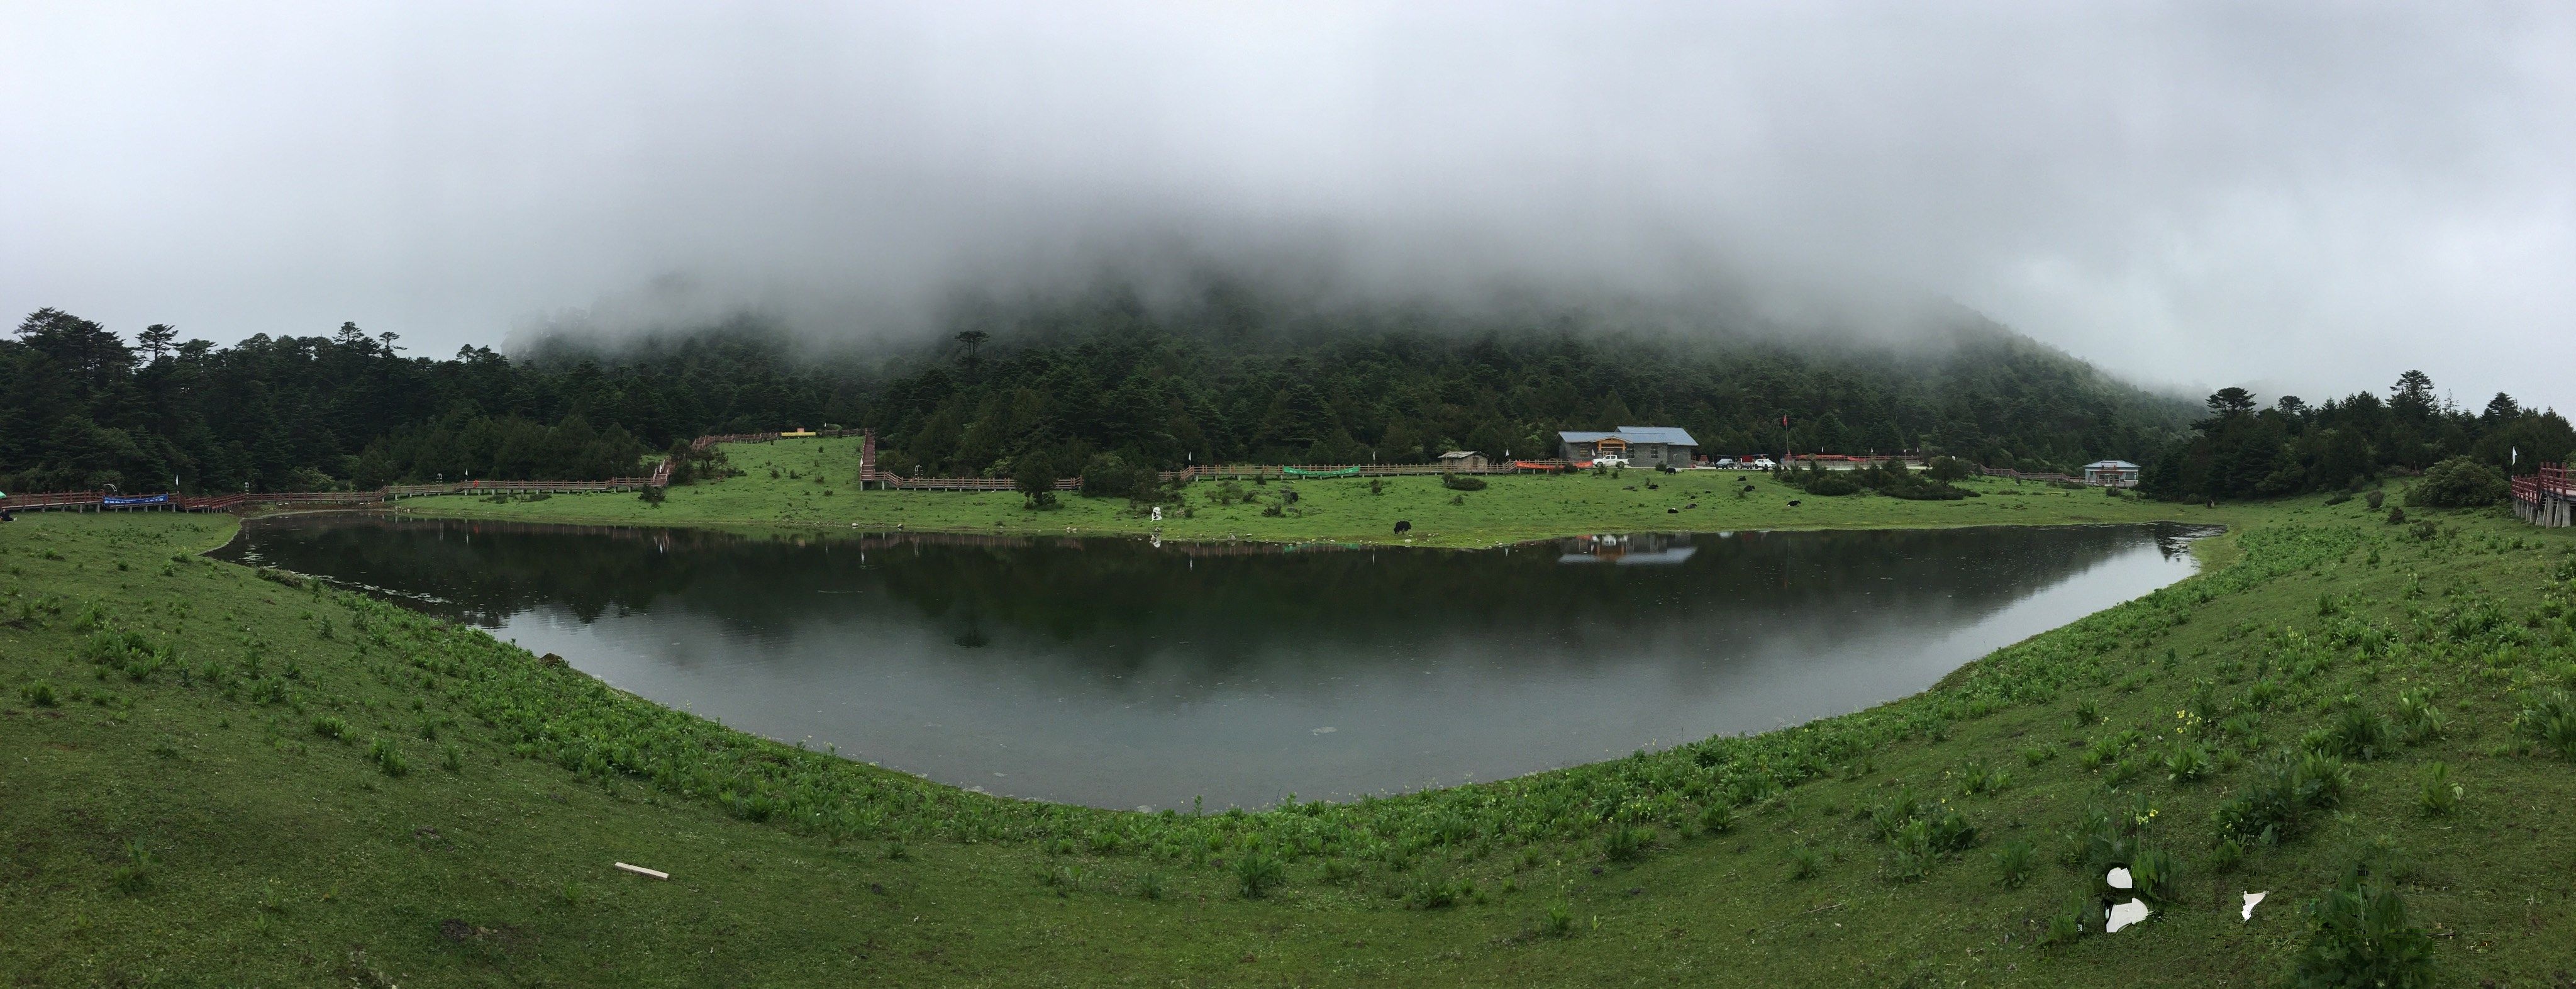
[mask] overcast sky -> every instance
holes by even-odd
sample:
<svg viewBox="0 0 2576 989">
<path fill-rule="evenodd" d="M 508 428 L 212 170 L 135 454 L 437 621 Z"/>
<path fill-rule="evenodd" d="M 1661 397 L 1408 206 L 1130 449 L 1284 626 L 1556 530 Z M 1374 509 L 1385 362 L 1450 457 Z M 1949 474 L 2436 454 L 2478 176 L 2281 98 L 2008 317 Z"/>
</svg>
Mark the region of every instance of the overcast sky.
<svg viewBox="0 0 2576 989">
<path fill-rule="evenodd" d="M 896 325 L 962 278 L 1021 279 L 1144 242 L 1208 256 L 1319 249 L 1356 282 L 1386 288 L 1568 282 L 1647 292 L 1705 287 L 1718 273 L 1857 294 L 1918 292 L 1956 300 L 2141 383 L 2186 388 L 2240 384 L 2322 398 L 2422 367 L 2471 406 L 2496 389 L 2576 412 L 2576 4 L 1608 4 L 530 3 L 132 4 L 14 0 L 0 19 L 0 311 L 62 307 L 128 332 L 155 321 L 226 343 L 254 332 L 322 334 L 351 319 L 431 354 L 491 342 L 561 312 L 674 296 L 703 307 L 769 304 L 817 331 L 861 333 Z"/>
</svg>

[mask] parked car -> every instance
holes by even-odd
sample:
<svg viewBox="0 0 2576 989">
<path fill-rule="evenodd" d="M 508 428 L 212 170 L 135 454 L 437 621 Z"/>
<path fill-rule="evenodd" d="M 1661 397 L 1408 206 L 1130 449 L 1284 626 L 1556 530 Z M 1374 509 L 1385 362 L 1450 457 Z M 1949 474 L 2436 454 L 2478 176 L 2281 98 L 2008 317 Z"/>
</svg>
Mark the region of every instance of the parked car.
<svg viewBox="0 0 2576 989">
<path fill-rule="evenodd" d="M 1769 458 L 1761 457 L 1748 462 L 1744 465 L 1752 469 L 1768 471 L 1777 469 L 1777 463 Z"/>
<path fill-rule="evenodd" d="M 1604 468 L 1624 468 L 1630 465 L 1627 458 L 1613 455 L 1597 457 L 1592 461 L 1593 466 Z"/>
</svg>

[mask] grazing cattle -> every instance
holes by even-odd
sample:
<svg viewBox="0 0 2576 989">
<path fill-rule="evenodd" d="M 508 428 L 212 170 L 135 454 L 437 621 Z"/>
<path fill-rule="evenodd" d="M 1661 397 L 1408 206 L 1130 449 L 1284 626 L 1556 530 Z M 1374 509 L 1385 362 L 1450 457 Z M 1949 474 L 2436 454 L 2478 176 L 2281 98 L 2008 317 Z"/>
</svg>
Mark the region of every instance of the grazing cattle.
<svg viewBox="0 0 2576 989">
<path fill-rule="evenodd" d="M 1756 485 L 1746 484 L 1742 490 L 1745 492 L 1751 492 L 1756 489 Z"/>
<path fill-rule="evenodd" d="M 1680 509 L 1668 508 L 1667 511 L 1668 514 L 1677 514 Z"/>
<path fill-rule="evenodd" d="M 1394 533 L 1400 535 L 1410 531 L 1412 527 L 1409 520 L 1399 520 L 1394 525 L 1393 529 Z"/>
<path fill-rule="evenodd" d="M 1699 506 L 1694 502 L 1688 504 L 1683 507 L 1686 509 L 1695 509 Z"/>
<path fill-rule="evenodd" d="M 1786 503 L 1791 507 L 1797 507 L 1801 504 L 1801 500 L 1793 499 Z"/>
</svg>

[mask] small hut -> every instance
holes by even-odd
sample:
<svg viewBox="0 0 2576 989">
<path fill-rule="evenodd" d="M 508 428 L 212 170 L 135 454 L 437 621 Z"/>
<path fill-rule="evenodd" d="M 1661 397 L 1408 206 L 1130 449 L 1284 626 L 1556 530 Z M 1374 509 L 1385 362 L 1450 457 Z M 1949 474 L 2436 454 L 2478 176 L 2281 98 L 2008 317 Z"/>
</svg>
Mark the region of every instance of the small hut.
<svg viewBox="0 0 2576 989">
<path fill-rule="evenodd" d="M 1476 451 L 1467 451 L 1454 450 L 1445 452 L 1438 457 L 1438 464 L 1445 470 L 1485 469 L 1488 465 L 1488 458 Z"/>
</svg>

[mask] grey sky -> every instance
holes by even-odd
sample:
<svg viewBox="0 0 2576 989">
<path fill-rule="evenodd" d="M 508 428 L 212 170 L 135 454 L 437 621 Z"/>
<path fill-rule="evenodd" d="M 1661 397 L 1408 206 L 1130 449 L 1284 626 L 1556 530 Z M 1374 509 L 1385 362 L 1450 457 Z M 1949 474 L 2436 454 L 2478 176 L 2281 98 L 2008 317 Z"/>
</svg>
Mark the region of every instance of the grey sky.
<svg viewBox="0 0 2576 989">
<path fill-rule="evenodd" d="M 2143 383 L 2326 396 L 2422 367 L 2472 406 L 2496 389 L 2576 412 L 2576 6 L 2561 4 L 1249 4 L 128 4 L 15 2 L 0 14 L 0 310 L 58 306 L 131 330 L 159 320 L 225 343 L 254 332 L 322 333 L 349 319 L 440 354 L 576 308 L 766 303 L 821 331 L 895 328 L 960 277 L 1046 278 L 1142 243 L 1218 258 L 1317 251 L 1363 287 L 1463 291 L 1535 280 L 1658 293 L 1706 286 L 1715 272 L 1858 295 L 1919 291 L 1951 298 Z"/>
</svg>

